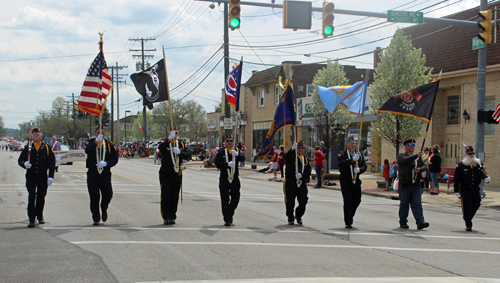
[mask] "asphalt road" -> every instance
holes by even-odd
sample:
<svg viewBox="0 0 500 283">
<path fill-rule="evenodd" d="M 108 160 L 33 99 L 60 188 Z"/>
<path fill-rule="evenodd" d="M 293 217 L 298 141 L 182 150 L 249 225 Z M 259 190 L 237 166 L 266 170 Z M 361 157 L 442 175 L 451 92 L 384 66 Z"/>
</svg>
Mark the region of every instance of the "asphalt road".
<svg viewBox="0 0 500 283">
<path fill-rule="evenodd" d="M 114 194 L 109 210 L 109 219 L 104 225 L 92 226 L 86 182 L 86 170 L 83 163 L 60 167 L 47 196 L 44 216 L 47 223 L 32 229 L 25 228 L 28 222 L 26 211 L 27 193 L 24 183 L 24 170 L 17 165 L 18 153 L 0 152 L 0 169 L 2 182 L 0 186 L 0 282 L 208 282 L 496 282 L 500 282 L 500 217 L 495 209 L 480 209 L 474 220 L 474 232 L 465 232 L 460 209 L 456 207 L 424 205 L 424 216 L 430 224 L 429 229 L 418 231 L 411 214 L 409 218 L 410 230 L 400 230 L 397 215 L 398 201 L 364 195 L 354 221 L 354 229 L 344 229 L 341 195 L 339 191 L 311 189 L 303 226 L 287 226 L 281 183 L 252 179 L 253 171 L 242 171 L 241 201 L 234 218 L 234 226 L 223 227 L 218 188 L 218 172 L 214 170 L 199 170 L 199 165 L 184 171 L 183 204 L 179 204 L 177 225 L 163 226 L 159 204 L 158 166 L 149 159 L 122 160 L 112 169 Z"/>
</svg>

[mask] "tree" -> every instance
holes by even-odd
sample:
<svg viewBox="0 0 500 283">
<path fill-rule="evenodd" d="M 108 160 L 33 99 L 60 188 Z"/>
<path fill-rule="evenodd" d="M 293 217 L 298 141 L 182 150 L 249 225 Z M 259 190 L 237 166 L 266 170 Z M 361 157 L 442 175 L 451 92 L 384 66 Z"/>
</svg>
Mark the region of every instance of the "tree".
<svg viewBox="0 0 500 283">
<path fill-rule="evenodd" d="M 340 85 L 346 85 L 348 80 L 342 66 L 336 61 L 333 63 L 328 59 L 326 68 L 319 70 L 313 79 L 313 84 L 315 87 L 312 97 L 313 103 L 311 110 L 313 117 L 313 128 L 315 131 L 318 138 L 325 142 L 325 147 L 331 149 L 344 135 L 352 118 L 350 114 L 345 107 L 339 106 L 333 115 L 325 108 L 317 91 L 317 86 L 322 86 L 326 87 Z"/>
<path fill-rule="evenodd" d="M 214 110 L 215 108 L 214 112 L 222 112 L 222 101 L 220 102 L 219 103 L 214 105 Z"/>
<path fill-rule="evenodd" d="M 5 136 L 6 132 L 5 128 L 3 127 L 5 126 L 4 123 L 3 118 L 4 117 L 0 116 L 0 137 L 1 137 Z"/>
<path fill-rule="evenodd" d="M 414 48 L 411 39 L 404 35 L 403 29 L 398 29 L 395 34 L 390 44 L 384 51 L 380 53 L 380 61 L 375 69 L 374 82 L 370 87 L 372 102 L 372 112 L 378 120 L 372 124 L 373 130 L 380 134 L 381 138 L 396 148 L 396 160 L 399 153 L 399 149 L 403 141 L 410 138 L 419 138 L 423 133 L 423 120 L 409 116 L 389 113 L 384 112 L 380 114 L 375 113 L 383 103 L 393 96 L 397 94 L 429 82 L 433 68 L 425 67 L 426 58 L 421 49 Z"/>
<path fill-rule="evenodd" d="M 206 125 L 206 111 L 202 105 L 193 100 L 186 101 L 176 100 L 172 100 L 172 118 L 174 125 L 178 127 L 181 138 L 188 138 L 191 140 L 197 140 L 201 137 L 206 136 L 206 129 L 203 133 L 203 130 Z M 158 124 L 160 130 L 165 134 L 162 136 L 166 136 L 170 128 L 170 111 L 168 101 L 158 103 L 152 111 L 154 123 Z"/>
</svg>

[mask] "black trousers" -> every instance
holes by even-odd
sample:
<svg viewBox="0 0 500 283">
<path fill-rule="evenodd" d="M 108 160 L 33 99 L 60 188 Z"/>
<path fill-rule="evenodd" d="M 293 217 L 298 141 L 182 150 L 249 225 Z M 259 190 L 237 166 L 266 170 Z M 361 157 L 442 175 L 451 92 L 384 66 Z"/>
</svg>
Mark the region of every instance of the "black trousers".
<svg viewBox="0 0 500 283">
<path fill-rule="evenodd" d="M 285 203 L 286 209 L 286 213 L 289 222 L 293 222 L 295 218 L 298 219 L 301 219 L 304 214 L 306 209 L 306 205 L 308 201 L 308 192 L 307 185 L 303 182 L 299 188 L 295 181 L 288 181 L 285 179 L 284 187 Z M 295 201 L 297 198 L 298 204 L 297 208 L 295 208 Z M 294 207 L 295 209 L 295 217 L 294 216 Z"/>
<path fill-rule="evenodd" d="M 232 224 L 234 214 L 237 207 L 239 203 L 240 197 L 240 187 L 241 187 L 239 178 L 236 176 L 230 184 L 227 177 L 219 177 L 219 188 L 221 200 L 221 205 L 223 217 L 224 222 L 231 222 Z"/>
<path fill-rule="evenodd" d="M 285 178 L 284 177 L 285 163 L 281 164 L 279 164 L 279 169 L 281 173 L 281 178 Z"/>
<path fill-rule="evenodd" d="M 358 207 L 361 202 L 361 181 L 358 179 L 356 184 L 352 184 L 352 180 L 342 180 L 341 178 L 340 182 L 344 205 L 343 204 L 344 216 L 344 221 L 346 225 L 352 225 L 354 216 L 356 211 Z"/>
<path fill-rule="evenodd" d="M 182 175 L 174 174 L 161 174 L 160 172 L 159 176 L 161 189 L 161 202 L 160 207 L 161 211 L 161 215 L 164 220 L 175 220 L 178 207 L 180 189 L 182 182 Z"/>
<path fill-rule="evenodd" d="M 94 222 L 100 222 L 101 218 L 99 207 L 100 206 L 102 211 L 106 211 L 112 198 L 113 194 L 111 183 L 111 172 L 102 174 L 96 173 L 98 172 L 88 171 L 87 174 L 87 182 L 88 190 L 90 198 L 90 209 L 92 214 L 92 218 Z"/>
<path fill-rule="evenodd" d="M 479 187 L 473 188 L 460 189 L 461 199 L 462 206 L 463 218 L 467 227 L 472 227 L 472 220 L 480 206 L 481 201 L 481 197 Z"/>
<path fill-rule="evenodd" d="M 28 204 L 27 209 L 29 220 L 30 222 L 34 222 L 36 218 L 43 219 L 43 212 L 45 201 L 45 197 L 47 193 L 47 187 L 48 189 L 47 180 L 48 178 L 46 174 L 41 175 L 31 176 L 26 176 L 26 185 L 28 193 Z"/>
</svg>

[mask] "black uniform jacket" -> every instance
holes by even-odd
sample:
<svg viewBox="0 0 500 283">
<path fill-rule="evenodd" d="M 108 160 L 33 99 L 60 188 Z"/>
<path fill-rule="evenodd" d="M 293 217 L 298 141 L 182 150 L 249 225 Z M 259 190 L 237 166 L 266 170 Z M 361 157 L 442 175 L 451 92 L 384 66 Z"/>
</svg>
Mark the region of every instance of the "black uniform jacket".
<svg viewBox="0 0 500 283">
<path fill-rule="evenodd" d="M 26 176 L 34 176 L 37 174 L 46 174 L 47 170 L 49 170 L 49 177 L 53 178 L 55 169 L 55 157 L 53 152 L 51 148 L 46 144 L 42 142 L 37 152 L 35 145 L 32 143 L 30 161 L 32 165 L 30 169 L 27 169 Z M 18 163 L 22 168 L 25 168 L 24 164 L 28 159 L 28 145 L 26 145 L 19 156 Z"/>
<path fill-rule="evenodd" d="M 354 168 L 356 168 L 356 163 L 353 159 L 349 157 L 349 152 L 346 150 L 342 151 L 340 151 L 337 156 L 338 165 L 340 173 L 340 179 L 352 181 L 353 180 Z M 359 180 L 359 176 L 367 170 L 367 166 L 364 158 L 363 155 L 358 153 L 360 155 L 360 159 L 358 161 L 358 166 L 360 170 L 356 177 L 356 180 Z"/>
<path fill-rule="evenodd" d="M 287 181 L 290 182 L 296 182 L 297 180 L 295 176 L 296 172 L 295 171 L 295 163 L 296 157 L 295 159 L 296 151 L 291 149 L 286 153 L 285 157 L 286 163 L 286 169 L 285 176 Z M 302 170 L 303 165 L 300 159 L 301 158 L 297 158 L 298 166 L 298 173 L 301 173 L 302 175 L 302 185 L 305 185 L 307 180 L 310 178 L 311 172 L 311 167 L 309 161 L 309 159 L 305 156 L 303 156 L 305 166 L 302 174 Z"/>
<path fill-rule="evenodd" d="M 479 185 L 482 179 L 480 169 L 481 164 L 477 164 L 476 166 L 471 167 L 470 165 L 466 165 L 462 162 L 459 162 L 456 167 L 454 178 L 454 192 L 460 192 L 460 188 L 465 189 L 472 189 L 474 188 L 479 189 Z"/>
<path fill-rule="evenodd" d="M 420 181 L 422 177 L 421 172 L 427 171 L 427 167 L 425 163 L 421 157 L 419 158 L 417 154 L 410 155 L 406 152 L 399 154 L 397 162 L 398 164 L 398 177 L 400 185 L 405 186 L 409 186 L 413 184 L 417 184 L 420 185 Z M 412 182 L 412 178 L 415 168 L 415 161 L 418 157 L 417 167 L 420 168 L 420 172 L 416 176 L 415 182 Z"/>
<path fill-rule="evenodd" d="M 105 151 L 104 161 L 107 161 L 107 166 L 103 167 L 103 171 L 102 171 L 101 175 L 106 174 L 111 174 L 110 168 L 114 166 L 118 163 L 119 156 L 112 142 L 104 139 L 106 148 Z M 96 164 L 98 163 L 96 154 L 97 146 L 95 142 L 95 138 L 94 138 L 87 141 L 86 144 L 85 152 L 87 155 L 86 164 L 86 168 L 88 168 L 89 172 L 98 173 Z"/>
<path fill-rule="evenodd" d="M 229 168 L 228 163 L 228 162 L 232 161 L 232 156 L 231 151 L 228 151 L 228 160 L 226 160 L 225 151 L 225 147 L 219 149 L 217 154 L 214 160 L 214 163 L 218 169 L 220 169 L 221 175 L 220 173 L 220 178 L 228 179 L 228 174 L 227 169 Z M 238 163 L 242 161 L 245 161 L 245 156 L 241 155 L 241 151 L 236 146 L 235 150 L 238 151 L 239 155 L 235 158 L 235 169 L 234 173 L 233 178 L 237 178 L 239 175 L 239 168 Z"/>
<path fill-rule="evenodd" d="M 175 172 L 174 165 L 171 154 L 169 145 L 170 141 L 166 137 L 163 142 L 158 147 L 158 148 L 162 156 L 161 163 L 162 161 L 161 167 L 159 173 L 162 174 L 169 174 L 171 175 L 182 173 L 181 169 L 178 173 Z M 178 148 L 180 152 L 178 156 L 177 165 L 179 168 L 183 160 L 190 160 L 190 156 L 187 150 L 186 146 L 182 140 L 178 140 Z M 173 144 L 171 148 L 175 147 Z"/>
</svg>

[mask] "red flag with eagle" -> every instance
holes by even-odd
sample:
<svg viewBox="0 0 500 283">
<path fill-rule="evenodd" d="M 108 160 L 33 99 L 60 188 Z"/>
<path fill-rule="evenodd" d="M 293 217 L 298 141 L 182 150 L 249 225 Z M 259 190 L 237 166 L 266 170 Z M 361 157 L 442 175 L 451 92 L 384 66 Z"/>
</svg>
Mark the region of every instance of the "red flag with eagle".
<svg viewBox="0 0 500 283">
<path fill-rule="evenodd" d="M 144 128 L 142 126 L 139 121 L 137 121 L 139 126 L 142 132 L 143 131 L 144 133 Z"/>
<path fill-rule="evenodd" d="M 78 103 L 75 107 L 81 111 L 92 115 L 99 116 L 104 110 L 107 97 L 110 93 L 112 88 L 112 82 L 102 49 L 103 42 L 102 39 L 99 43 L 99 47 L 100 51 L 89 68 L 84 82 Z"/>
<path fill-rule="evenodd" d="M 228 104 L 234 107 L 236 112 L 240 111 L 239 110 L 239 102 L 241 82 L 242 68 L 243 61 L 240 61 L 240 64 L 235 67 L 229 74 L 226 80 L 225 89 L 226 96 L 228 100 Z"/>
<path fill-rule="evenodd" d="M 428 84 L 417 87 L 398 94 L 390 98 L 377 110 L 377 114 L 384 112 L 411 116 L 422 119 L 430 123 L 435 99 L 439 86 L 440 79 L 439 79 Z"/>
</svg>

